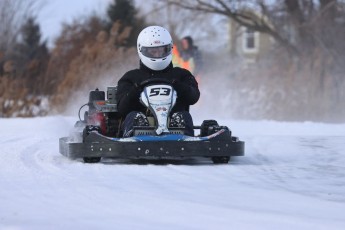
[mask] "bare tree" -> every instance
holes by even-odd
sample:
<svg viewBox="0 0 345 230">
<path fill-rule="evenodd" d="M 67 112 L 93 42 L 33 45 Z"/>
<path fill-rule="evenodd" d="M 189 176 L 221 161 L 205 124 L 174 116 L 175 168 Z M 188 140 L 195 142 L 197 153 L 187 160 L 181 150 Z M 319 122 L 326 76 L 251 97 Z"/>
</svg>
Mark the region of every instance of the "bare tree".
<svg viewBox="0 0 345 230">
<path fill-rule="evenodd" d="M 282 86 L 281 91 L 290 98 L 297 96 L 296 100 L 288 100 L 294 101 L 299 108 L 316 114 L 326 110 L 325 114 L 340 114 L 343 118 L 345 109 L 343 103 L 345 84 L 344 72 L 345 68 L 344 62 L 345 58 L 345 0 L 216 0 L 168 0 L 169 4 L 201 14 L 221 15 L 234 21 L 241 26 L 269 35 L 276 41 L 275 46 L 285 47 L 288 52 L 281 52 L 283 49 L 273 49 L 280 52 L 273 53 L 268 63 L 270 71 L 275 68 L 276 73 L 270 72 L 265 67 L 255 66 L 254 76 L 246 84 L 242 75 L 240 83 L 244 82 L 243 87 L 247 87 L 255 92 L 259 81 L 270 86 L 266 94 L 274 95 L 275 89 Z M 285 76 L 275 79 L 283 82 L 272 84 L 272 77 L 260 79 L 264 76 Z"/>
<path fill-rule="evenodd" d="M 146 6 L 146 10 L 142 11 L 142 15 L 148 23 L 157 24 L 167 27 L 169 31 L 172 35 L 175 41 L 179 41 L 178 40 L 181 36 L 192 35 L 195 39 L 197 43 L 203 43 L 208 40 L 214 40 L 214 36 L 217 34 L 217 30 L 213 27 L 211 21 L 215 18 L 211 15 L 200 14 L 199 12 L 184 9 L 168 1 L 147 0 L 142 6 Z"/>
<path fill-rule="evenodd" d="M 235 1 L 217 0 L 192 0 L 188 1 L 178 0 L 169 0 L 169 4 L 175 5 L 181 8 L 199 12 L 222 15 L 232 19 L 240 25 L 256 31 L 268 34 L 291 53 L 295 54 L 299 54 L 302 46 L 304 52 L 309 46 L 311 51 L 316 47 L 327 48 L 330 53 L 329 43 L 336 43 L 333 36 L 333 41 L 329 41 L 329 33 L 339 35 L 339 31 L 344 37 L 344 30 L 339 29 L 344 27 L 344 1 L 340 0 L 279 0 L 274 2 L 267 0 L 239 0 Z M 294 39 L 290 39 L 292 31 L 294 34 Z M 321 28 L 327 28 L 327 33 Z"/>
<path fill-rule="evenodd" d="M 12 52 L 14 44 L 17 40 L 20 33 L 21 27 L 28 17 L 34 15 L 35 11 L 40 7 L 38 0 L 0 0 L 0 20 L 1 24 L 0 29 L 0 51 L 6 54 Z"/>
<path fill-rule="evenodd" d="M 224 16 L 230 18 L 236 22 L 240 25 L 244 26 L 253 30 L 268 34 L 285 47 L 292 53 L 298 53 L 297 49 L 283 36 L 277 31 L 273 23 L 269 19 L 269 13 L 272 10 L 261 0 L 246 1 L 244 0 L 234 1 L 212 0 L 214 1 L 198 0 L 185 1 L 179 0 L 170 0 L 169 3 L 178 6 L 182 8 L 203 13 L 223 15 Z"/>
</svg>

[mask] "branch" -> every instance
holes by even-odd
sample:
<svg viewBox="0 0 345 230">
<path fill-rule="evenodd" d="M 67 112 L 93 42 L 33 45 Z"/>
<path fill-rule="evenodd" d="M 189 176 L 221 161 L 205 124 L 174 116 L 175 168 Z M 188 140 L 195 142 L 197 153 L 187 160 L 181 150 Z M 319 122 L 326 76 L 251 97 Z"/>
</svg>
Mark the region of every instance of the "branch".
<svg viewBox="0 0 345 230">
<path fill-rule="evenodd" d="M 293 45 L 278 32 L 273 27 L 268 21 L 267 18 L 265 21 L 265 16 L 268 12 L 266 6 L 261 2 L 258 3 L 258 5 L 262 10 L 263 16 L 259 17 L 244 7 L 240 10 L 235 10 L 230 8 L 227 3 L 223 0 L 215 0 L 213 1 L 219 5 L 217 6 L 211 3 L 213 2 L 202 0 L 187 1 L 175 0 L 170 0 L 169 3 L 178 7 L 192 11 L 197 11 L 205 13 L 216 14 L 225 16 L 232 19 L 240 25 L 251 29 L 260 32 L 265 33 L 273 37 L 276 41 L 284 46 L 290 52 L 294 54 L 298 54 L 297 48 Z"/>
</svg>

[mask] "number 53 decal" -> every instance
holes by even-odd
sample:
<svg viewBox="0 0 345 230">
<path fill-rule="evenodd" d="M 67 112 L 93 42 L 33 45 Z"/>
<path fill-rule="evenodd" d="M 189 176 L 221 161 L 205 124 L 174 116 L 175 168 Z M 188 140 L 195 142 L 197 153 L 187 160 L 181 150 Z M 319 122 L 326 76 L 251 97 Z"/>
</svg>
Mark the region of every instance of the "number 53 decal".
<svg viewBox="0 0 345 230">
<path fill-rule="evenodd" d="M 151 88 L 149 97 L 158 96 L 158 95 L 165 96 L 169 96 L 171 92 L 171 89 L 170 88 L 166 88 L 162 87 L 163 88 Z"/>
</svg>

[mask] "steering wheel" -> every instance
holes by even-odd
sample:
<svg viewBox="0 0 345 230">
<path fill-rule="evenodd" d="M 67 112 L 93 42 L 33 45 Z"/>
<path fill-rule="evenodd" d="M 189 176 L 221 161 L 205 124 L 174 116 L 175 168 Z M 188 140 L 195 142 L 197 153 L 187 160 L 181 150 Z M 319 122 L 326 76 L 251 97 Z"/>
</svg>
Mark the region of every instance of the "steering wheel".
<svg viewBox="0 0 345 230">
<path fill-rule="evenodd" d="M 160 78 L 150 78 L 152 79 L 148 79 L 143 81 L 139 84 L 141 88 L 143 88 L 148 85 L 157 83 L 166 84 L 171 86 L 172 84 L 173 83 L 169 80 Z"/>
</svg>

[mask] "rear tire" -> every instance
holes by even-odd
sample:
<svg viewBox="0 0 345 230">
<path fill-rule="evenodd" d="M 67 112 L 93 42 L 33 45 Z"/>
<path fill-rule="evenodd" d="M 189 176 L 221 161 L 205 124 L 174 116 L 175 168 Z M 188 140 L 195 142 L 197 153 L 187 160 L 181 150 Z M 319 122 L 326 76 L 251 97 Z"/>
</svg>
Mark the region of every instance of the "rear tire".
<svg viewBox="0 0 345 230">
<path fill-rule="evenodd" d="M 102 157 L 83 157 L 84 164 L 85 163 L 96 163 L 100 162 L 101 158 Z M 85 139 L 89 134 L 90 129 L 88 128 L 90 127 L 86 126 L 83 131 L 83 141 L 84 143 Z M 95 127 L 95 129 L 99 132 L 97 129 L 99 127 Z"/>
<path fill-rule="evenodd" d="M 210 128 L 213 127 L 219 127 L 219 125 L 217 121 L 213 120 L 204 120 L 201 125 L 200 135 L 203 137 L 206 136 L 210 135 L 214 133 Z"/>
<path fill-rule="evenodd" d="M 202 124 L 201 125 L 201 129 L 200 133 L 202 137 L 211 135 L 218 131 L 220 127 L 217 121 L 213 120 L 204 120 Z M 211 158 L 214 164 L 226 164 L 229 162 L 230 158 L 230 156 L 215 156 Z"/>
<path fill-rule="evenodd" d="M 219 156 L 215 157 L 212 157 L 212 160 L 214 164 L 227 164 L 229 161 L 230 160 L 230 156 Z"/>
<path fill-rule="evenodd" d="M 101 158 L 102 157 L 84 157 L 83 159 L 84 163 L 96 163 L 100 162 Z"/>
</svg>

